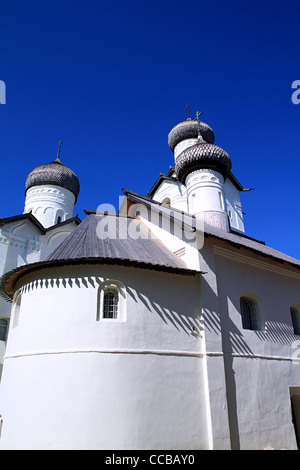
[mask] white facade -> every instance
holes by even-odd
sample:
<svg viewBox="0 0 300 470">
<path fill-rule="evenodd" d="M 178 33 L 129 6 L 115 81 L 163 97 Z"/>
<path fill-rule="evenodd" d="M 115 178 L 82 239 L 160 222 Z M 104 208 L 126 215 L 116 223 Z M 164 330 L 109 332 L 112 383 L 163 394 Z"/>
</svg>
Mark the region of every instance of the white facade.
<svg viewBox="0 0 300 470">
<path fill-rule="evenodd" d="M 1 295 L 13 298 L 12 306 L 1 298 L 0 319 L 11 317 L 6 349 L 0 340 L 0 354 L 5 354 L 0 393 L 0 449 L 109 449 L 113 450 L 154 449 L 167 450 L 298 449 L 300 441 L 300 262 L 266 246 L 245 235 L 240 198 L 241 187 L 231 172 L 226 179 L 216 170 L 199 168 L 187 175 L 185 186 L 178 181 L 175 174 L 162 175 L 148 198 L 127 191 L 118 215 L 112 220 L 136 221 L 129 245 L 123 231 L 108 230 L 102 240 L 87 218 L 82 224 L 71 218 L 73 200 L 65 189 L 44 186 L 28 189 L 24 215 L 3 221 L 0 234 L 1 275 L 26 264 L 26 270 L 11 273 L 0 281 Z M 170 262 L 155 259 L 152 245 L 137 240 L 142 232 L 136 231 L 140 223 L 148 237 L 155 239 L 161 256 Z M 175 159 L 198 139 L 188 138 L 181 141 L 174 149 Z M 64 248 L 64 256 L 33 265 L 47 257 L 59 245 L 58 253 Z M 77 247 L 72 251 L 74 238 L 85 254 L 79 257 Z M 145 253 L 141 260 L 136 259 L 137 245 Z M 84 240 L 77 235 L 82 227 L 87 227 Z M 74 231 L 69 252 L 67 235 Z M 59 209 L 67 220 L 57 220 Z M 88 246 L 95 255 L 85 255 Z M 108 216 L 101 214 L 103 227 Z"/>
<path fill-rule="evenodd" d="M 228 215 L 227 214 L 225 205 L 224 188 L 224 177 L 217 171 L 205 169 L 199 169 L 189 174 L 186 179 L 187 195 L 188 206 L 190 214 L 203 221 L 218 227 L 225 231 L 229 231 Z"/>
<path fill-rule="evenodd" d="M 184 448 L 193 449 L 210 447 L 210 432 L 207 413 L 207 393 L 205 381 L 205 363 L 203 359 L 203 338 L 190 334 L 194 329 L 199 332 L 201 312 L 198 301 L 199 291 L 199 279 L 142 269 L 110 266 L 82 266 L 79 273 L 76 267 L 62 268 L 57 278 L 57 270 L 47 270 L 36 275 L 27 276 L 18 287 L 22 297 L 20 307 L 14 307 L 2 381 L 0 399 L 3 421 L 1 449 L 129 449 Z M 98 320 L 99 292 L 102 281 L 117 280 L 123 284 L 126 292 L 126 312 L 123 320 Z M 12 376 L 15 386 L 11 391 Z"/>
<path fill-rule="evenodd" d="M 199 212 L 196 208 L 198 207 L 211 209 L 211 197 L 214 202 L 213 207 L 217 209 L 221 207 L 221 217 L 225 222 L 225 226 L 229 223 L 230 227 L 240 232 L 245 232 L 240 194 L 240 190 L 236 186 L 230 177 L 225 180 L 219 173 L 217 179 L 219 183 L 212 181 L 212 185 L 206 185 L 205 189 L 201 194 L 197 194 L 190 189 L 190 204 L 188 201 L 188 193 L 189 189 L 178 181 L 175 177 L 163 180 L 152 196 L 152 200 L 169 205 L 175 209 L 192 214 Z M 213 177 L 211 170 L 207 170 L 208 177 Z M 197 193 L 200 193 L 201 184 L 197 189 Z"/>
<path fill-rule="evenodd" d="M 75 195 L 69 190 L 61 186 L 50 184 L 43 184 L 30 187 L 26 191 L 25 204 L 23 214 L 7 218 L 1 220 L 0 227 L 0 276 L 11 270 L 20 266 L 44 260 L 76 227 L 79 222 L 77 216 L 73 218 L 73 214 L 75 202 Z M 11 305 L 0 297 L 0 323 L 6 324 L 6 329 L 8 329 L 10 319 Z M 1 377 L 6 343 L 7 331 L 0 336 L 0 381 Z"/>
<path fill-rule="evenodd" d="M 32 219 L 23 217 L 17 217 L 0 228 L 0 276 L 14 268 L 27 264 L 43 260 L 76 228 L 78 222 L 72 219 L 67 223 L 53 227 L 46 232 L 42 232 L 40 227 L 35 224 Z M 10 321 L 11 305 L 0 297 L 0 319 L 5 320 L 8 326 Z M 5 340 L 0 340 L 0 381 L 2 371 L 5 348 Z"/>
<path fill-rule="evenodd" d="M 297 449 L 291 410 L 291 399 L 300 396 L 300 360 L 294 348 L 297 341 L 290 314 L 290 305 L 299 305 L 300 277 L 299 268 L 277 262 L 243 248 L 234 248 L 222 239 L 196 237 L 196 245 L 182 241 L 159 226 L 154 218 L 152 222 L 145 221 L 153 233 L 173 251 L 179 253 L 190 268 L 200 273 L 192 277 L 124 266 L 86 265 L 43 269 L 23 276 L 17 284 L 0 394 L 0 404 L 3 421 L 0 449 L 219 449 Z M 101 319 L 102 299 L 101 288 L 109 283 L 122 286 L 124 311 L 119 319 Z M 243 329 L 239 299 L 246 294 L 257 301 L 263 317 L 263 328 L 258 331 Z"/>
</svg>

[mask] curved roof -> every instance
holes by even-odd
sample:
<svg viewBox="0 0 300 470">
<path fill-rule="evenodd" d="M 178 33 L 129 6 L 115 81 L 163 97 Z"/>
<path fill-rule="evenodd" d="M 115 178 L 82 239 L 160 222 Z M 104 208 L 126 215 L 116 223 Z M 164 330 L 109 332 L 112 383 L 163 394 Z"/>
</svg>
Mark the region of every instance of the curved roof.
<svg viewBox="0 0 300 470">
<path fill-rule="evenodd" d="M 200 134 L 203 139 L 207 142 L 213 144 L 215 138 L 214 133 L 210 126 L 205 123 L 201 121 L 193 120 L 189 118 L 185 121 L 179 123 L 172 128 L 168 136 L 168 145 L 173 152 L 176 145 L 183 140 L 191 138 L 197 138 Z"/>
<path fill-rule="evenodd" d="M 31 171 L 27 177 L 25 184 L 25 192 L 30 188 L 34 186 L 43 185 L 54 185 L 62 187 L 67 189 L 72 192 L 75 196 L 75 200 L 77 200 L 80 188 L 79 180 L 75 173 L 68 167 L 61 163 L 61 162 L 58 158 L 54 161 L 46 164 L 39 165 Z"/>
<path fill-rule="evenodd" d="M 188 269 L 185 262 L 169 250 L 161 241 L 157 239 L 139 219 L 111 214 L 96 213 L 87 216 L 75 230 L 43 261 L 21 266 L 3 275 L 0 281 L 0 295 L 8 301 L 12 300 L 15 290 L 16 283 L 20 277 L 27 273 L 51 267 L 56 267 L 68 265 L 93 264 L 115 264 L 125 266 L 130 266 L 188 275 L 194 275 L 195 271 Z"/>
<path fill-rule="evenodd" d="M 175 171 L 179 180 L 184 184 L 187 176 L 191 172 L 202 168 L 215 170 L 221 173 L 225 178 L 229 175 L 231 168 L 231 160 L 227 152 L 220 147 L 215 145 L 201 141 L 196 144 L 188 148 L 182 152 L 180 154 L 177 158 L 175 164 Z"/>
</svg>

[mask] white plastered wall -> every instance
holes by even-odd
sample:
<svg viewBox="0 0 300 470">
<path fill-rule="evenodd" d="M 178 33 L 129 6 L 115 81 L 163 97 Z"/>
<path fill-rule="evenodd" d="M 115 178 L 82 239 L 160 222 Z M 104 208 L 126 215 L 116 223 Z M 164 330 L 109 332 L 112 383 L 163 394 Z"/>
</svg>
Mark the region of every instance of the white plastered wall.
<svg viewBox="0 0 300 470">
<path fill-rule="evenodd" d="M 206 282 L 212 287 L 212 280 L 208 278 L 209 272 L 203 276 L 202 288 L 203 316 L 208 360 L 210 397 L 212 418 L 213 435 L 221 435 L 222 429 L 218 421 L 220 414 L 220 394 L 215 393 L 216 388 L 214 384 L 219 368 L 220 360 L 224 361 L 225 380 L 231 442 L 231 447 L 235 449 L 296 449 L 295 433 L 292 422 L 290 396 L 290 387 L 300 388 L 300 361 L 296 354 L 299 336 L 294 335 L 290 313 L 291 303 L 299 303 L 300 279 L 299 271 L 242 249 L 238 250 L 223 243 L 207 239 L 201 253 L 203 257 L 202 268 L 206 260 L 208 267 L 212 265 L 216 276 L 216 282 L 214 295 L 210 288 L 205 289 Z M 259 301 L 265 321 L 265 328 L 262 332 L 243 329 L 240 308 L 240 297 L 246 294 Z"/>
<path fill-rule="evenodd" d="M 189 212 L 189 209 L 187 201 L 187 191 L 185 186 L 178 181 L 173 182 L 168 180 L 167 181 L 163 181 L 153 196 L 153 200 L 161 203 L 167 199 L 170 199 L 171 207 L 184 212 Z M 225 208 L 229 218 L 230 226 L 238 231 L 245 232 L 241 202 L 240 197 L 240 192 L 228 177 L 224 183 L 224 190 Z"/>
<path fill-rule="evenodd" d="M 98 449 L 205 449 L 210 447 L 210 426 L 208 422 L 205 376 L 199 305 L 199 278 L 139 269 L 103 265 L 62 268 L 58 271 L 48 270 L 29 277 L 18 285 L 23 289 L 19 319 L 16 327 L 10 330 L 0 394 L 0 412 L 3 416 L 3 426 L 0 444 L 2 448 L 41 449 L 45 448 Z M 125 321 L 108 322 L 96 321 L 98 284 L 109 279 L 119 280 L 126 288 L 126 310 Z"/>
<path fill-rule="evenodd" d="M 67 224 L 62 227 L 58 227 L 44 234 L 29 220 L 20 220 L 6 224 L 0 230 L 0 276 L 8 271 L 25 264 L 33 263 L 44 259 L 78 226 L 74 223 Z M 11 304 L 0 298 L 0 317 L 9 320 L 11 313 Z M 6 341 L 0 341 L 0 382 L 1 380 L 1 373 L 6 344 Z"/>
</svg>

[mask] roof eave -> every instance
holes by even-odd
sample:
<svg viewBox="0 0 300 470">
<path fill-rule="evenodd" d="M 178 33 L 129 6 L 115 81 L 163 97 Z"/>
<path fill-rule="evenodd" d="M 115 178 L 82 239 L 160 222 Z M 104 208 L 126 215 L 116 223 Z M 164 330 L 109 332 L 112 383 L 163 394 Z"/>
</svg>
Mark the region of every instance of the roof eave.
<svg viewBox="0 0 300 470">
<path fill-rule="evenodd" d="M 112 258 L 78 258 L 63 260 L 56 260 L 32 263 L 27 265 L 24 265 L 8 272 L 0 278 L 0 296 L 9 302 L 11 302 L 15 292 L 15 287 L 20 278 L 30 273 L 49 268 L 67 266 L 95 264 L 103 264 L 134 267 L 143 269 L 147 269 L 164 272 L 168 272 L 172 274 L 178 274 L 187 276 L 193 276 L 202 272 L 197 271 L 184 268 L 149 263 L 126 259 Z"/>
<path fill-rule="evenodd" d="M 42 234 L 46 234 L 46 230 L 44 227 L 38 220 L 30 211 L 29 213 L 25 213 L 14 216 L 3 218 L 0 219 L 0 227 L 2 227 L 7 224 L 10 223 L 21 220 L 26 220 L 26 219 L 33 223 L 41 232 Z"/>
</svg>

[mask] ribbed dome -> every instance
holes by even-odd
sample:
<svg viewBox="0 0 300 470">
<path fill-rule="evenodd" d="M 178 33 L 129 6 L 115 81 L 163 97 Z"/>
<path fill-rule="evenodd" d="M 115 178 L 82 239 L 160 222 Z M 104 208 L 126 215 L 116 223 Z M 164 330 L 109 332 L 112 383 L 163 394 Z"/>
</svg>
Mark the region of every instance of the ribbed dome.
<svg viewBox="0 0 300 470">
<path fill-rule="evenodd" d="M 174 151 L 175 146 L 183 140 L 191 138 L 197 138 L 200 132 L 201 137 L 208 143 L 213 144 L 215 136 L 212 129 L 205 123 L 197 120 L 187 119 L 187 120 L 179 123 L 173 127 L 168 136 L 168 144 L 171 150 Z"/>
<path fill-rule="evenodd" d="M 69 168 L 61 163 L 61 162 L 58 158 L 54 161 L 46 164 L 39 165 L 31 171 L 27 177 L 25 184 L 25 192 L 30 188 L 34 186 L 43 185 L 54 185 L 62 187 L 67 189 L 72 192 L 75 196 L 75 200 L 77 200 L 80 188 L 79 180 L 75 173 Z"/>
<path fill-rule="evenodd" d="M 226 179 L 231 169 L 231 160 L 228 154 L 221 147 L 201 141 L 185 150 L 177 157 L 175 164 L 175 172 L 179 180 L 184 184 L 187 176 L 191 172 L 202 168 L 215 170 L 221 173 Z"/>
</svg>

